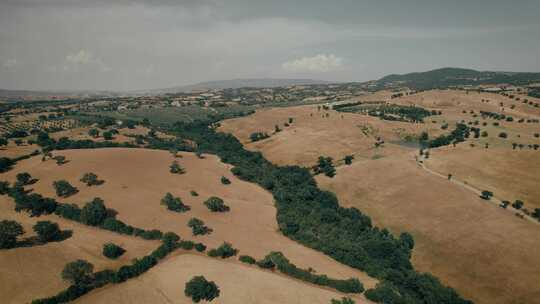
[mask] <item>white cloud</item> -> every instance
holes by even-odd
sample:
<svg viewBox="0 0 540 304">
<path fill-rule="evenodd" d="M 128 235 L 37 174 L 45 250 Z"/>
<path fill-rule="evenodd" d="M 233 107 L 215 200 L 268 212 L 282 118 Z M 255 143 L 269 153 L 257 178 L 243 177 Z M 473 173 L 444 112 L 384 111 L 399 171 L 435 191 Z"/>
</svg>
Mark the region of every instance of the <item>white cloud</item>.
<svg viewBox="0 0 540 304">
<path fill-rule="evenodd" d="M 332 54 L 327 55 L 325 54 L 321 54 L 311 57 L 304 57 L 286 62 L 282 64 L 282 68 L 289 71 L 296 72 L 327 72 L 336 70 L 341 68 L 343 59 Z"/>
<path fill-rule="evenodd" d="M 90 66 L 96 68 L 101 72 L 106 72 L 111 71 L 111 68 L 104 63 L 101 59 L 94 56 L 91 52 L 87 50 L 81 49 L 76 53 L 72 54 L 68 54 L 65 59 L 64 70 L 67 71 L 78 71 L 80 66 Z"/>
<path fill-rule="evenodd" d="M 8 69 L 13 68 L 16 64 L 17 66 L 17 60 L 15 59 L 9 59 L 7 60 L 2 63 L 2 67 L 6 69 Z"/>
</svg>

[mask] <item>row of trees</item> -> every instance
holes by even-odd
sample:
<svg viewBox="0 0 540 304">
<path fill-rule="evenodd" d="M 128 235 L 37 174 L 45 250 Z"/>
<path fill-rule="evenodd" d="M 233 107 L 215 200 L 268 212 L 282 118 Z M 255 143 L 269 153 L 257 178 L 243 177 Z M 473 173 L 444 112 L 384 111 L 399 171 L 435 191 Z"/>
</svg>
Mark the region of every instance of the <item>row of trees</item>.
<svg viewBox="0 0 540 304">
<path fill-rule="evenodd" d="M 273 193 L 277 210 L 277 219 L 281 232 L 286 236 L 297 241 L 306 246 L 320 251 L 347 265 L 360 269 L 388 284 L 397 290 L 399 299 L 414 303 L 432 303 L 457 303 L 462 304 L 471 302 L 461 298 L 454 290 L 443 285 L 435 278 L 427 274 L 420 274 L 414 270 L 410 261 L 412 246 L 414 242 L 408 233 L 396 237 L 386 230 L 373 227 L 369 218 L 357 209 L 340 207 L 334 194 L 319 189 L 313 177 L 308 169 L 295 166 L 278 167 L 269 162 L 259 153 L 245 150 L 242 145 L 233 135 L 215 132 L 215 125 L 211 122 L 196 121 L 191 123 L 176 123 L 171 130 L 179 137 L 196 142 L 198 148 L 206 153 L 217 154 L 221 160 L 234 166 L 232 172 L 241 179 L 257 183 Z"/>
<path fill-rule="evenodd" d="M 6 249 L 13 248 L 23 244 L 27 246 L 35 245 L 36 243 L 30 240 L 20 241 L 17 239 L 25 233 L 24 228 L 18 222 L 10 220 L 2 220 L 0 223 L 0 249 Z M 62 240 L 71 235 L 68 231 L 64 231 L 60 230 L 59 225 L 56 223 L 48 221 L 38 221 L 32 228 L 37 235 L 37 243 L 41 244 L 49 242 Z"/>
</svg>

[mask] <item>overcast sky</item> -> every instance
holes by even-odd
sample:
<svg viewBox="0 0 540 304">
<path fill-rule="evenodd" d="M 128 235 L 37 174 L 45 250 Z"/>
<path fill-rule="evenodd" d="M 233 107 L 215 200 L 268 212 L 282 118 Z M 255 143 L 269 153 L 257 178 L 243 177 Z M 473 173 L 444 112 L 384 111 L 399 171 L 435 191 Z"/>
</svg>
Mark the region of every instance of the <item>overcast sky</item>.
<svg viewBox="0 0 540 304">
<path fill-rule="evenodd" d="M 540 72 L 540 0 L 456 0 L 452 1 L 426 0 L 323 0 L 112 0 L 0 0 L 0 89 L 80 89 L 125 90 L 171 87 L 210 80 L 241 78 L 308 78 L 339 81 L 363 81 L 380 77 L 390 73 L 403 73 L 450 66 L 490 70 L 525 71 Z"/>
</svg>

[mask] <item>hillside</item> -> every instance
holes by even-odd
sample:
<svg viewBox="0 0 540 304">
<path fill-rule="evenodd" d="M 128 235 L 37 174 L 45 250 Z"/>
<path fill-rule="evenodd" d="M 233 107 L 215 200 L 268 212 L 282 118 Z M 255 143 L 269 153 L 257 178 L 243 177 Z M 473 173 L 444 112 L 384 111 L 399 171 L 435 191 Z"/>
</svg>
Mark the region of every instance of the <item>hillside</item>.
<svg viewBox="0 0 540 304">
<path fill-rule="evenodd" d="M 540 73 L 512 72 L 479 71 L 471 69 L 455 68 L 447 67 L 423 72 L 417 72 L 405 74 L 392 74 L 382 78 L 377 81 L 377 85 L 381 88 L 397 84 L 415 89 L 424 89 L 443 88 L 460 85 L 472 85 L 489 84 L 504 83 L 518 85 L 523 85 L 540 81 Z"/>
</svg>

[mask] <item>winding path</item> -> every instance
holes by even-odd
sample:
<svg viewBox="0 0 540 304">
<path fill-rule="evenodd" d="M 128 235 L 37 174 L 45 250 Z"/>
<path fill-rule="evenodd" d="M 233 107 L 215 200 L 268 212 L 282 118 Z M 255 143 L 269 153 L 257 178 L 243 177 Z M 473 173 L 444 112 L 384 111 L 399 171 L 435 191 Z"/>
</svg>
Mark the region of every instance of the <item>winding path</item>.
<svg viewBox="0 0 540 304">
<path fill-rule="evenodd" d="M 415 159 L 418 166 L 425 171 L 431 174 L 439 177 L 444 179 L 448 179 L 448 177 L 440 173 L 426 167 L 425 162 L 426 158 L 422 155 L 423 156 L 415 156 Z M 459 181 L 452 176 L 449 181 L 462 187 L 480 196 L 482 192 L 481 190 L 471 185 L 466 182 Z M 504 209 L 515 214 L 519 214 L 522 218 L 527 220 L 535 224 L 540 224 L 540 222 L 534 218 L 509 205 Z M 499 206 L 502 204 L 502 200 L 494 196 L 492 196 L 490 200 L 485 201 Z"/>
</svg>

